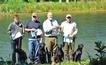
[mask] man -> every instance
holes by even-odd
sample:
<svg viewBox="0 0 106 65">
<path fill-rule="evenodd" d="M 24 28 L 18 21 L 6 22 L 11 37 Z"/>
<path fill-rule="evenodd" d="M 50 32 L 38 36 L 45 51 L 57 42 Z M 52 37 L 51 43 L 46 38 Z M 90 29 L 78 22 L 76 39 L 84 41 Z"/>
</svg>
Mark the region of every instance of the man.
<svg viewBox="0 0 106 65">
<path fill-rule="evenodd" d="M 47 16 L 47 20 L 44 21 L 43 26 L 44 31 L 45 35 L 45 40 L 46 48 L 48 52 L 48 59 L 47 59 L 50 64 L 51 62 L 51 57 L 52 59 L 52 63 L 56 63 L 55 62 L 54 58 L 56 49 L 57 41 L 57 30 L 59 26 L 57 21 L 54 19 L 53 18 L 53 14 L 50 12 L 48 12 Z"/>
<path fill-rule="evenodd" d="M 29 45 L 29 55 L 30 63 L 33 64 L 38 64 L 40 62 L 39 57 L 39 52 L 38 54 L 39 50 L 39 44 L 38 40 L 37 35 L 38 30 L 41 30 L 41 25 L 39 21 L 36 19 L 38 18 L 36 13 L 32 13 L 31 20 L 29 20 L 26 22 L 25 31 L 28 32 L 29 37 L 28 41 L 29 39 L 28 47 Z"/>
<path fill-rule="evenodd" d="M 22 38 L 24 33 L 24 27 L 22 23 L 20 22 L 19 17 L 18 15 L 14 15 L 13 19 L 14 17 L 14 21 L 10 24 L 8 28 L 8 32 L 12 41 L 11 43 L 12 47 L 12 60 L 15 65 L 16 62 L 16 51 L 17 49 L 21 49 L 22 42 Z M 20 61 L 19 58 L 19 52 L 18 55 L 18 61 Z"/>
<path fill-rule="evenodd" d="M 74 43 L 73 43 L 75 40 L 75 38 L 74 38 L 77 33 L 77 31 L 78 31 L 76 27 L 76 23 L 72 21 L 72 16 L 69 14 L 67 14 L 66 17 L 66 21 L 62 22 L 61 27 L 61 29 L 63 33 L 64 39 L 64 43 L 63 41 L 64 45 L 64 60 L 72 60 L 72 54 L 74 50 L 73 47 L 74 49 L 73 45 L 74 47 Z"/>
</svg>

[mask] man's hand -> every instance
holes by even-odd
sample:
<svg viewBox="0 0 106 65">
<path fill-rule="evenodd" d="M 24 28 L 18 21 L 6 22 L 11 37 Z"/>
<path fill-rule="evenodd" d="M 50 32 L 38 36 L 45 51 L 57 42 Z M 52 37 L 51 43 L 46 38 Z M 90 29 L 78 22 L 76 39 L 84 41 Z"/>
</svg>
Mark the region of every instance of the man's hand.
<svg viewBox="0 0 106 65">
<path fill-rule="evenodd" d="M 37 30 L 33 28 L 29 30 L 36 32 Z"/>
<path fill-rule="evenodd" d="M 70 37 L 71 37 L 75 36 L 72 34 L 67 35 Z"/>
<path fill-rule="evenodd" d="M 57 27 L 56 26 L 52 26 L 52 29 L 56 29 Z"/>
<path fill-rule="evenodd" d="M 57 29 L 61 27 L 59 26 L 52 26 L 52 29 L 56 29 L 57 27 Z"/>
</svg>

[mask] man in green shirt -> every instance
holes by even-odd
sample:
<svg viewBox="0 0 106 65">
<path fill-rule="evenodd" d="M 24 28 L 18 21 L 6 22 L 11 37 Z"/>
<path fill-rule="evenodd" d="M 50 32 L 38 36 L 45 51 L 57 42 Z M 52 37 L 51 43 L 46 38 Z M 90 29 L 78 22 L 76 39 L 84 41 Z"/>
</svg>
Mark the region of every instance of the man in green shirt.
<svg viewBox="0 0 106 65">
<path fill-rule="evenodd" d="M 19 17 L 18 15 L 14 15 L 13 20 L 12 24 L 11 22 L 8 28 L 8 33 L 10 37 L 11 41 L 11 46 L 12 44 L 11 48 L 12 46 L 12 61 L 15 65 L 16 63 L 16 51 L 17 49 L 21 49 L 22 42 L 22 38 L 24 33 L 24 27 L 22 23 L 20 22 Z M 19 62 L 21 61 L 19 60 L 18 60 Z M 19 54 L 18 55 L 19 57 Z M 18 59 L 19 59 L 19 58 L 18 57 Z"/>
</svg>

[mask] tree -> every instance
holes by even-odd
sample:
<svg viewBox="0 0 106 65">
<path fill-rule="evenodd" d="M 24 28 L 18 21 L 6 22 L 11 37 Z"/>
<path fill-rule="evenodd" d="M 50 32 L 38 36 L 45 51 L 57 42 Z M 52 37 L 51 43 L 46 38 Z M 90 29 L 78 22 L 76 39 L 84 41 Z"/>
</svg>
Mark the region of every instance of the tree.
<svg viewBox="0 0 106 65">
<path fill-rule="evenodd" d="M 62 1 L 63 0 L 59 0 L 60 4 Z"/>
<path fill-rule="evenodd" d="M 66 0 L 66 3 L 69 3 L 69 0 Z"/>
<path fill-rule="evenodd" d="M 29 0 L 22 0 L 25 2 L 29 2 Z"/>
<path fill-rule="evenodd" d="M 106 65 L 106 58 L 105 53 L 106 55 L 106 49 L 105 51 L 106 47 L 104 44 L 103 45 L 101 41 L 95 42 L 96 46 L 95 44 L 95 49 L 93 49 L 97 51 L 97 53 L 95 55 L 97 56 L 94 58 L 89 55 L 90 63 L 90 65 Z"/>
</svg>

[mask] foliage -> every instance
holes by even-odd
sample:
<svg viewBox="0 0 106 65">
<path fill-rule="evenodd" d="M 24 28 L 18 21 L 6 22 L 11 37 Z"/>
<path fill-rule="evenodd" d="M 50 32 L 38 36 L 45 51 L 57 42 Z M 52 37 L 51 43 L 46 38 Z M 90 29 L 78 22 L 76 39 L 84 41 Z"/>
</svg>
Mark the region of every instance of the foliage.
<svg viewBox="0 0 106 65">
<path fill-rule="evenodd" d="M 96 58 L 93 58 L 89 57 L 90 59 L 90 65 L 106 65 L 106 55 L 105 57 L 106 51 L 106 46 L 104 44 L 103 45 L 101 41 L 95 42 L 96 45 L 94 50 L 95 50 L 98 52 L 94 55 L 96 55 Z"/>
<path fill-rule="evenodd" d="M 12 62 L 10 61 L 5 61 L 1 56 L 0 59 L 0 65 L 12 65 Z"/>
<path fill-rule="evenodd" d="M 16 12 L 21 13 L 30 13 L 35 11 L 38 12 L 46 12 L 51 11 L 55 12 L 66 11 L 93 11 L 102 10 L 106 10 L 106 2 L 85 2 L 87 3 L 83 2 L 72 2 L 68 3 L 62 2 L 64 3 L 52 2 L 39 2 L 41 3 L 31 2 L 29 0 L 29 3 L 23 2 L 23 0 L 9 0 L 8 2 L 1 4 L 0 5 L 0 12 L 5 13 L 18 13 Z"/>
</svg>

